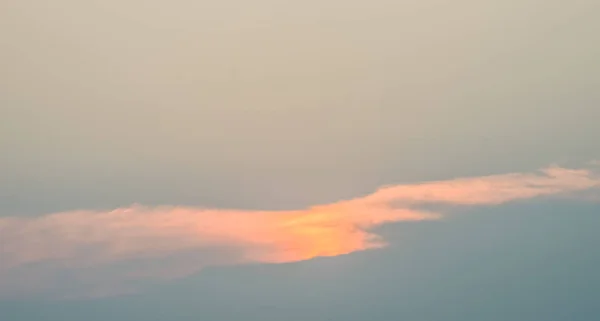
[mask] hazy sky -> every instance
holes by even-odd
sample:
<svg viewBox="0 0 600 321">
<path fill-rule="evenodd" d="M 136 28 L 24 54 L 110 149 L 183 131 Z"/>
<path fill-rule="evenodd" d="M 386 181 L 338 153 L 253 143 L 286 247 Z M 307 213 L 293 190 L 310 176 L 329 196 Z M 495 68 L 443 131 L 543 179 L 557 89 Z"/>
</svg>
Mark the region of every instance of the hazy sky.
<svg viewBox="0 0 600 321">
<path fill-rule="evenodd" d="M 417 1 L 326 1 L 56 0 L 6 0 L 0 3 L 0 298 L 0 321 L 152 320 L 334 320 L 531 321 L 594 320 L 599 313 L 594 299 L 599 297 L 600 168 L 600 80 L 599 3 L 593 0 Z"/>
</svg>

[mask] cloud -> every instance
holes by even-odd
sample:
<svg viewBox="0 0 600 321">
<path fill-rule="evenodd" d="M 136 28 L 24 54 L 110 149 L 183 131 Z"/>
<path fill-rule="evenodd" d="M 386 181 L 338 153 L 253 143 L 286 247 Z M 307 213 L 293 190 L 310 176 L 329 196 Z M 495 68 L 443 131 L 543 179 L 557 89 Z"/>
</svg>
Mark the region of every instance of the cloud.
<svg viewBox="0 0 600 321">
<path fill-rule="evenodd" d="M 511 201 L 589 190 L 600 186 L 600 177 L 587 169 L 569 169 L 553 166 L 536 173 L 518 173 L 383 187 L 368 196 L 292 211 L 251 211 L 170 206 L 148 207 L 139 205 L 108 211 L 76 211 L 51 214 L 34 218 L 4 217 L 0 222 L 0 295 L 9 296 L 56 293 L 66 296 L 101 296 L 135 291 L 147 285 L 196 273 L 204 267 L 258 263 L 280 263 L 306 260 L 317 257 L 342 255 L 358 251 L 384 247 L 387 243 L 371 231 L 374 227 L 393 222 L 431 220 L 441 218 L 441 213 L 426 211 L 419 207 L 429 204 L 441 204 L 471 206 L 500 204 Z"/>
</svg>

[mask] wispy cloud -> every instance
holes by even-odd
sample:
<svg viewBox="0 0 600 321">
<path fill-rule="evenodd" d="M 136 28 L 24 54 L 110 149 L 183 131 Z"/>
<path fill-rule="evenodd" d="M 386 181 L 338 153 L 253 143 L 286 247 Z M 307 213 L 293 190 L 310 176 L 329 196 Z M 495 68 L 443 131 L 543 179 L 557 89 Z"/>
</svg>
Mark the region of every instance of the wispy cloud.
<svg viewBox="0 0 600 321">
<path fill-rule="evenodd" d="M 0 222 L 0 295 L 57 292 L 70 295 L 104 295 L 134 291 L 141 286 L 161 280 L 183 277 L 198 272 L 202 267 L 255 263 L 278 263 L 299 261 L 321 256 L 335 256 L 363 250 L 383 247 L 387 243 L 371 231 L 374 227 L 392 222 L 440 219 L 441 213 L 422 210 L 419 206 L 433 203 L 470 206 L 481 205 L 495 205 L 516 200 L 588 190 L 600 186 L 600 177 L 586 169 L 569 169 L 553 166 L 536 173 L 518 173 L 383 187 L 372 194 L 359 198 L 293 211 L 252 211 L 182 207 L 173 206 L 149 207 L 139 205 L 108 211 L 77 211 L 51 214 L 34 218 L 4 217 Z"/>
</svg>

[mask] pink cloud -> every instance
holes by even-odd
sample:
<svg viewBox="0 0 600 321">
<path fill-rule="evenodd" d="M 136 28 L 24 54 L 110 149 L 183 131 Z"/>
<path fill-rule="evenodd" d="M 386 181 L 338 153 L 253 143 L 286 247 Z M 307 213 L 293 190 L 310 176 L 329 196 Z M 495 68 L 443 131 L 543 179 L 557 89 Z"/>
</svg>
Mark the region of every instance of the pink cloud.
<svg viewBox="0 0 600 321">
<path fill-rule="evenodd" d="M 138 205 L 109 211 L 76 211 L 51 214 L 34 218 L 0 217 L 0 294 L 7 295 L 61 291 L 66 295 L 103 295 L 131 292 L 148 283 L 191 275 L 208 266 L 293 262 L 324 256 L 336 256 L 364 250 L 384 247 L 387 243 L 371 231 L 374 227 L 392 222 L 428 220 L 440 218 L 442 214 L 420 210 L 419 205 L 434 203 L 461 205 L 494 205 L 516 200 L 589 190 L 600 186 L 600 178 L 588 170 L 575 170 L 553 166 L 536 173 L 524 174 L 518 173 L 383 187 L 372 194 L 359 198 L 292 211 L 252 211 L 179 207 L 175 206 L 147 207 Z M 67 275 L 70 283 L 66 290 L 60 275 Z"/>
</svg>

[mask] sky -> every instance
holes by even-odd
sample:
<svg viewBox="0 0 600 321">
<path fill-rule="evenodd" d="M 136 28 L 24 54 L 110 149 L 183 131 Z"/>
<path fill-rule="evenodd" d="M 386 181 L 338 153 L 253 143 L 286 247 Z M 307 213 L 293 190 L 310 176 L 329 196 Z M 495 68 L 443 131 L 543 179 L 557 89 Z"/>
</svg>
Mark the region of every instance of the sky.
<svg viewBox="0 0 600 321">
<path fill-rule="evenodd" d="M 594 320 L 599 313 L 595 298 L 600 297 L 600 232 L 600 92 L 600 47 L 596 34 L 600 4 L 593 0 L 417 1 L 315 1 L 61 0 L 9 0 L 0 2 L 0 226 L 0 320 L 4 321 L 293 320 L 539 321 Z"/>
</svg>

